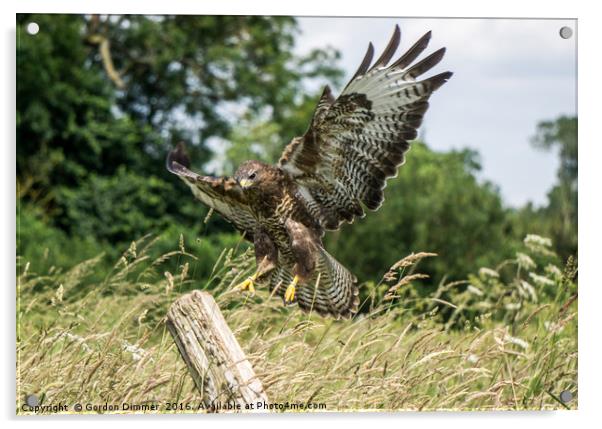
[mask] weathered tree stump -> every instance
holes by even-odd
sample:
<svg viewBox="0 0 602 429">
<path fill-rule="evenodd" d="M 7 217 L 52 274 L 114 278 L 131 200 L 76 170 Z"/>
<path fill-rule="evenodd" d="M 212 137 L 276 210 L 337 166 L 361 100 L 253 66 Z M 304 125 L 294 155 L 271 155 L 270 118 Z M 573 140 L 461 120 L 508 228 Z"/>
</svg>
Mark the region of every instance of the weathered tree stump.
<svg viewBox="0 0 602 429">
<path fill-rule="evenodd" d="M 262 385 L 225 320 L 217 304 L 211 295 L 205 292 L 194 291 L 181 297 L 171 305 L 167 315 L 167 326 L 178 347 L 180 353 L 186 363 L 197 388 L 202 396 L 205 407 L 217 411 L 234 411 L 229 405 L 235 405 L 235 410 L 256 411 L 256 407 L 250 410 L 246 405 L 261 402 L 269 403 Z"/>
</svg>

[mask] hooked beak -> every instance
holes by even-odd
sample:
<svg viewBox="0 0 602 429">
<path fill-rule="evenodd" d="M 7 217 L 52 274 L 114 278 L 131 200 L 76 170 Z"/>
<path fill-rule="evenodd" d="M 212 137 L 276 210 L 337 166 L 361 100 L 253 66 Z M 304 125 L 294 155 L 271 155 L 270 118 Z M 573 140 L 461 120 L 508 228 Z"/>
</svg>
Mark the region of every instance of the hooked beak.
<svg viewBox="0 0 602 429">
<path fill-rule="evenodd" d="M 239 183 L 241 187 L 245 189 L 251 186 L 252 185 L 252 181 L 248 179 L 244 178 L 242 179 L 240 179 Z"/>
</svg>

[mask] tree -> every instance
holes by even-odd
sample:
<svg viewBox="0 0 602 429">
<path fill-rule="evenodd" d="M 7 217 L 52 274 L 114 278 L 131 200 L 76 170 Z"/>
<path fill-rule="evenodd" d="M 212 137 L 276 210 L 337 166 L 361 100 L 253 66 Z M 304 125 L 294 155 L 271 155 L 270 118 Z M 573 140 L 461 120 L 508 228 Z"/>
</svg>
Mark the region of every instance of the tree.
<svg viewBox="0 0 602 429">
<path fill-rule="evenodd" d="M 534 147 L 544 150 L 557 150 L 560 162 L 558 169 L 556 183 L 548 193 L 548 203 L 542 207 L 536 207 L 529 203 L 514 214 L 516 228 L 523 234 L 534 233 L 551 238 L 556 252 L 565 262 L 568 257 L 577 255 L 577 175 L 578 171 L 577 160 L 577 117 L 562 116 L 553 121 L 541 121 L 537 126 L 537 131 L 531 142 Z"/>
<path fill-rule="evenodd" d="M 533 145 L 544 150 L 558 149 L 560 164 L 557 173 L 557 183 L 548 194 L 548 205 L 542 209 L 540 218 L 545 232 L 552 239 L 559 254 L 565 259 L 572 255 L 576 255 L 578 249 L 577 218 L 578 196 L 577 182 L 578 172 L 578 164 L 577 117 L 562 116 L 553 121 L 543 121 L 538 124 L 536 134 L 531 141 Z"/>
<path fill-rule="evenodd" d="M 256 115 L 283 125 L 277 131 L 283 146 L 299 126 L 296 108 L 306 102 L 306 81 L 315 79 L 336 82 L 341 73 L 333 64 L 338 54 L 332 50 L 315 51 L 305 58 L 295 57 L 293 47 L 297 30 L 294 18 L 282 17 L 202 16 L 142 16 L 18 15 L 17 78 L 17 175 L 20 202 L 42 207 L 46 222 L 74 236 L 90 236 L 115 246 L 150 232 L 160 232 L 168 223 L 179 222 L 198 230 L 207 210 L 192 199 L 187 189 L 164 170 L 165 155 L 174 143 L 181 140 L 188 141 L 196 169 L 201 169 L 212 156 L 206 141 L 229 136 L 241 110 L 246 115 Z M 23 28 L 31 21 L 37 22 L 41 30 L 35 37 L 26 33 Z M 214 217 L 210 226 L 216 230 L 231 230 L 221 219 Z"/>
</svg>

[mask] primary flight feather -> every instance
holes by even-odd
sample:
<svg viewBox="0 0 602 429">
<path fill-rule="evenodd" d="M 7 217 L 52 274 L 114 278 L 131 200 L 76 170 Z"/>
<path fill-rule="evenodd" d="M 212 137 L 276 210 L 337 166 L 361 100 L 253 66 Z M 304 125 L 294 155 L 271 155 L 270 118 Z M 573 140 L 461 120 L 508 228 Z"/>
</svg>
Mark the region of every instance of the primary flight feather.
<svg viewBox="0 0 602 429">
<path fill-rule="evenodd" d="M 222 215 L 254 243 L 257 271 L 237 287 L 242 290 L 254 291 L 255 282 L 266 281 L 274 293 L 282 297 L 285 303 L 297 302 L 301 309 L 335 317 L 349 317 L 357 312 L 359 302 L 356 278 L 323 248 L 322 239 L 325 230 L 336 230 L 343 223 L 365 215 L 364 209 L 377 210 L 382 203 L 387 179 L 395 176 L 427 110 L 429 97 L 453 75 L 449 71 L 420 80 L 418 78 L 440 62 L 446 49 L 439 49 L 420 61 L 414 62 L 426 48 L 431 36 L 429 31 L 404 54 L 388 66 L 400 43 L 400 31 L 398 26 L 384 51 L 371 67 L 374 50 L 371 42 L 360 67 L 337 99 L 326 85 L 307 130 L 303 136 L 294 138 L 284 151 L 277 165 L 270 165 L 257 161 L 247 161 L 240 165 L 233 178 L 219 178 L 200 175 L 189 170 L 190 163 L 183 144 L 179 144 L 167 157 L 167 169 L 185 181 L 198 199 Z"/>
</svg>

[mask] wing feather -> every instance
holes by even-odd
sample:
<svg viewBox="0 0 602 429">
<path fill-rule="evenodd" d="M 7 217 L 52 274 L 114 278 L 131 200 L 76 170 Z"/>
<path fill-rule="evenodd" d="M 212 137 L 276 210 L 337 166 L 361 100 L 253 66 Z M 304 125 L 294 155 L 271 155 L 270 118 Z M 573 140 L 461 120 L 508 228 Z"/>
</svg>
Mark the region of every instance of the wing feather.
<svg viewBox="0 0 602 429">
<path fill-rule="evenodd" d="M 425 34 L 403 55 L 391 65 L 391 69 L 392 68 L 404 69 L 416 59 L 428 46 L 432 34 L 431 30 Z"/>
<path fill-rule="evenodd" d="M 240 231 L 246 233 L 245 237 L 251 239 L 257 226 L 257 222 L 239 185 L 234 179 L 226 177 L 219 177 L 203 176 L 189 170 L 190 162 L 183 143 L 179 143 L 168 155 L 166 163 L 167 170 L 181 178 L 190 188 L 195 197 L 209 207 L 213 209 L 234 225 Z"/>
<path fill-rule="evenodd" d="M 296 181 L 311 213 L 317 218 L 325 229 L 337 229 L 342 222 L 351 222 L 356 218 L 364 215 L 363 206 L 374 211 L 382 204 L 387 179 L 396 176 L 399 167 L 403 164 L 410 141 L 416 138 L 418 129 L 428 108 L 430 95 L 440 87 L 452 76 L 452 72 L 444 72 L 422 80 L 416 79 L 437 65 L 445 55 L 445 48 L 441 48 L 418 62 L 413 63 L 427 47 L 431 37 L 430 31 L 423 36 L 405 53 L 387 67 L 400 43 L 400 29 L 396 26 L 392 38 L 373 66 L 369 67 L 375 50 L 370 42 L 365 56 L 356 73 L 336 100 L 332 96 L 330 89 L 326 88 L 317 106 L 308 129 L 304 135 L 296 138 L 288 145 L 279 161 L 280 167 L 289 172 Z"/>
<path fill-rule="evenodd" d="M 372 43 L 370 42 L 368 46 L 368 48 L 363 60 L 352 78 L 349 83 L 359 76 L 365 74 L 368 70 L 372 61 L 374 53 L 374 48 Z"/>
<path fill-rule="evenodd" d="M 392 37 L 389 42 L 387 46 L 379 58 L 372 67 L 372 69 L 386 66 L 395 53 L 399 45 L 401 37 L 400 29 L 398 25 L 396 25 Z"/>
</svg>

